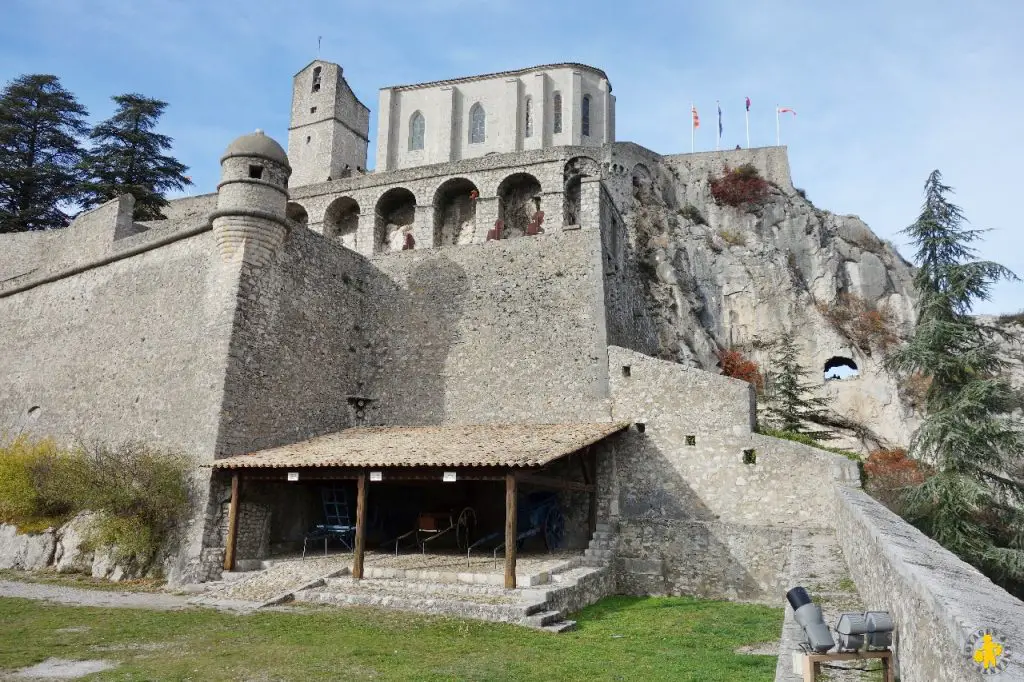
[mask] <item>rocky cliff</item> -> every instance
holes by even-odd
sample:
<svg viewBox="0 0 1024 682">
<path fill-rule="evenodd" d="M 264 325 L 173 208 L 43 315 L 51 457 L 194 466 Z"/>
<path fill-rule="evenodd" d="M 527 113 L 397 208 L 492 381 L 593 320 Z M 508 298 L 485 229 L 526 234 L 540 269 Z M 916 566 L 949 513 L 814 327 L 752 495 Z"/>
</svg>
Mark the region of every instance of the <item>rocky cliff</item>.
<svg viewBox="0 0 1024 682">
<path fill-rule="evenodd" d="M 837 422 L 847 424 L 842 445 L 862 447 L 906 443 L 915 424 L 913 388 L 902 387 L 881 366 L 886 350 L 911 330 L 913 314 L 912 266 L 856 216 L 838 216 L 815 207 L 791 182 L 784 148 L 773 148 L 708 154 L 619 159 L 620 167 L 639 160 L 625 179 L 631 188 L 614 198 L 630 235 L 638 275 L 647 291 L 663 357 L 715 371 L 720 349 L 738 349 L 770 372 L 768 344 L 784 332 L 793 332 L 803 352 L 801 361 L 823 396 L 831 397 Z M 713 183 L 748 164 L 763 183 L 763 198 L 734 206 L 713 195 Z M 847 378 L 825 380 L 837 372 Z"/>
</svg>

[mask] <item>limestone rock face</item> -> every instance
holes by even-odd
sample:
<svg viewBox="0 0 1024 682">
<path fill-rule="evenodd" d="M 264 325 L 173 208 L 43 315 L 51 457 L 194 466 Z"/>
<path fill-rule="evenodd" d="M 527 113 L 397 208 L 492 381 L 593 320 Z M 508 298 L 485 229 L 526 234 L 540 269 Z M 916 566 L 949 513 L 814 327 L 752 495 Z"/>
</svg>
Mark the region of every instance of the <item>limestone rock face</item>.
<svg viewBox="0 0 1024 682">
<path fill-rule="evenodd" d="M 91 512 L 82 512 L 60 528 L 57 532 L 56 550 L 54 556 L 54 566 L 58 572 L 73 572 L 90 573 L 93 561 L 93 552 L 82 548 L 89 529 L 97 516 Z"/>
<path fill-rule="evenodd" d="M 9 569 L 38 570 L 47 567 L 53 558 L 55 547 L 55 533 L 51 528 L 41 533 L 25 534 L 19 534 L 15 525 L 2 524 L 0 527 L 0 568 Z"/>
<path fill-rule="evenodd" d="M 787 172 L 770 166 L 759 170 L 771 184 L 764 203 L 735 206 L 717 204 L 710 190 L 712 171 L 684 158 L 663 157 L 651 170 L 655 178 L 649 183 L 633 181 L 632 193 L 619 192 L 615 202 L 628 227 L 638 271 L 649 298 L 661 357 L 717 372 L 718 350 L 736 348 L 770 372 L 768 343 L 786 331 L 793 332 L 802 351 L 801 363 L 809 372 L 807 379 L 819 383 L 821 395 L 832 397 L 832 410 L 850 426 L 839 446 L 865 448 L 885 444 L 907 444 L 917 420 L 895 379 L 881 366 L 886 350 L 912 331 L 914 296 L 912 285 L 913 269 L 888 242 L 881 241 L 857 216 L 837 216 L 817 208 L 794 189 Z M 856 366 L 858 377 L 825 381 L 825 365 L 836 365 L 835 358 Z"/>
</svg>

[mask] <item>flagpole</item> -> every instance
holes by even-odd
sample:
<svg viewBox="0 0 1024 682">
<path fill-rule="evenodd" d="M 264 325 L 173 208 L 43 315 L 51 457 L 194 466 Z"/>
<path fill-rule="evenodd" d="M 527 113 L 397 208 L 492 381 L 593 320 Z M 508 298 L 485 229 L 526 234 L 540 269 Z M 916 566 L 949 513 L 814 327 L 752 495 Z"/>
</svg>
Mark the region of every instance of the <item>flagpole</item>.
<svg viewBox="0 0 1024 682">
<path fill-rule="evenodd" d="M 780 133 L 780 123 L 779 106 L 777 103 L 776 108 L 776 119 L 777 137 L 777 141 L 776 146 L 781 146 Z"/>
<path fill-rule="evenodd" d="M 694 105 L 691 101 L 691 154 L 694 150 L 695 128 L 693 118 Z"/>
<path fill-rule="evenodd" d="M 750 147 L 749 121 L 749 108 L 746 108 L 745 115 L 746 140 L 748 150 Z"/>
<path fill-rule="evenodd" d="M 716 151 L 720 151 L 721 131 L 721 116 L 720 101 L 716 100 L 717 109 L 718 115 L 718 129 L 716 139 Z"/>
</svg>

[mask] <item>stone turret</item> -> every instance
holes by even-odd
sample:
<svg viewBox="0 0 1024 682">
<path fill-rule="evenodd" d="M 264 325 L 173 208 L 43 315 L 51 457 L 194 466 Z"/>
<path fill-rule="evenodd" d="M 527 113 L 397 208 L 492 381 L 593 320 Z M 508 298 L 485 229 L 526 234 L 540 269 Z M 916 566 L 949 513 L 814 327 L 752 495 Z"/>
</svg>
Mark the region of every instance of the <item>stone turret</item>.
<svg viewBox="0 0 1024 682">
<path fill-rule="evenodd" d="M 229 145 L 221 159 L 221 181 L 218 186 L 217 209 L 211 217 L 219 255 L 224 262 L 231 262 L 241 259 L 257 267 L 264 266 L 272 262 L 287 233 L 286 209 L 288 200 L 288 181 L 291 171 L 287 156 L 280 145 L 260 130 L 238 138 Z"/>
</svg>

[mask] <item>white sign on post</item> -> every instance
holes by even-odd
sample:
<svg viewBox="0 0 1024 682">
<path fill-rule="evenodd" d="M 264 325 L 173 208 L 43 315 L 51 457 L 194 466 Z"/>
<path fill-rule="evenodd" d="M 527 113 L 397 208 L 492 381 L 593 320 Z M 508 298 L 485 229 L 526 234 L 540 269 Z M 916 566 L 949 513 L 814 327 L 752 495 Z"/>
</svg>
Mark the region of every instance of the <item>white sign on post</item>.
<svg viewBox="0 0 1024 682">
<path fill-rule="evenodd" d="M 287 481 L 292 482 L 294 482 L 299 480 L 299 472 L 287 472 Z"/>
<path fill-rule="evenodd" d="M 369 477 L 371 482 L 377 482 L 382 481 L 382 471 L 370 471 Z"/>
<path fill-rule="evenodd" d="M 455 471 L 444 471 L 443 474 L 443 482 L 456 482 L 457 478 L 457 475 Z"/>
</svg>

